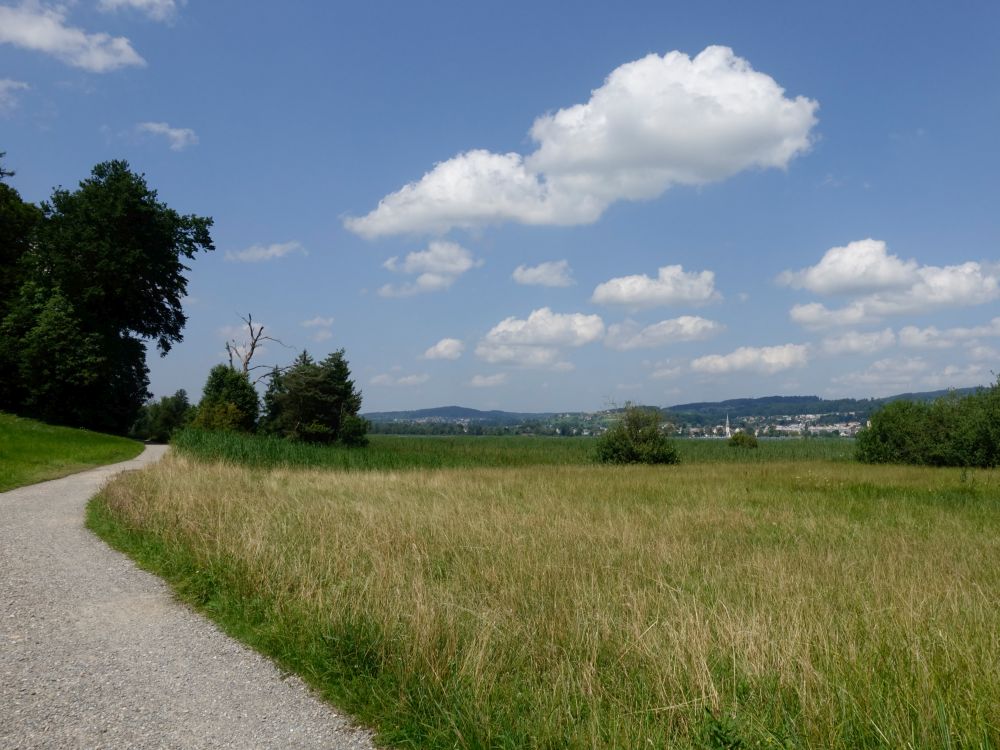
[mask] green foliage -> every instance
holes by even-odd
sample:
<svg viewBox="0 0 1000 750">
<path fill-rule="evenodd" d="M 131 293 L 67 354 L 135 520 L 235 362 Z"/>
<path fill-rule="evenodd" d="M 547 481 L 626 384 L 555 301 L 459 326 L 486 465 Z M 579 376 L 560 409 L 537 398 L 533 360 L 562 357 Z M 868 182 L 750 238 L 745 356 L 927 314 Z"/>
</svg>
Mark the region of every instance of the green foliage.
<svg viewBox="0 0 1000 750">
<path fill-rule="evenodd" d="M 872 415 L 870 426 L 860 431 L 857 437 L 857 459 L 867 463 L 897 463 L 941 466 L 991 467 L 1000 465 L 1000 379 L 994 386 L 963 397 L 949 396 L 930 403 L 922 402 L 894 401 Z"/>
<path fill-rule="evenodd" d="M 186 292 L 185 260 L 200 250 L 213 250 L 209 218 L 181 215 L 157 200 L 157 194 L 123 160 L 98 164 L 74 192 L 58 188 L 40 209 L 23 203 L 15 191 L 0 183 L 0 332 L 0 407 L 61 423 L 123 433 L 134 423 L 147 394 L 146 340 L 155 340 L 162 354 L 180 339 L 185 319 L 180 302 Z"/>
<path fill-rule="evenodd" d="M 361 395 L 350 376 L 349 366 L 342 349 L 332 353 L 318 363 L 304 350 L 286 372 L 273 371 L 264 399 L 265 413 L 262 422 L 262 432 L 305 442 L 328 443 L 339 441 L 346 445 L 358 446 L 366 444 L 367 422 L 357 416 L 361 403 Z"/>
<path fill-rule="evenodd" d="M 57 478 L 90 468 L 130 459 L 142 452 L 141 444 L 124 438 L 78 429 L 54 426 L 0 412 L 0 492 L 38 482 Z"/>
<path fill-rule="evenodd" d="M 226 365 L 216 365 L 210 372 L 203 390 L 203 395 L 193 422 L 194 426 L 208 430 L 214 430 L 244 432 L 253 432 L 256 428 L 259 410 L 257 394 L 247 375 Z"/>
<path fill-rule="evenodd" d="M 597 441 L 597 460 L 602 463 L 623 464 L 675 464 L 679 462 L 679 457 L 676 449 L 660 427 L 660 411 L 628 406 L 624 412 L 620 420 L 605 432 Z"/>
<path fill-rule="evenodd" d="M 136 439 L 158 442 L 168 442 L 173 434 L 189 424 L 194 417 L 195 409 L 190 403 L 185 389 L 180 389 L 172 396 L 162 397 L 159 402 L 153 401 L 143 406 L 136 422 L 128 435 Z"/>
<path fill-rule="evenodd" d="M 727 442 L 730 447 L 746 449 L 756 449 L 760 446 L 757 438 L 753 433 L 744 431 L 738 431 L 733 433 Z"/>
</svg>

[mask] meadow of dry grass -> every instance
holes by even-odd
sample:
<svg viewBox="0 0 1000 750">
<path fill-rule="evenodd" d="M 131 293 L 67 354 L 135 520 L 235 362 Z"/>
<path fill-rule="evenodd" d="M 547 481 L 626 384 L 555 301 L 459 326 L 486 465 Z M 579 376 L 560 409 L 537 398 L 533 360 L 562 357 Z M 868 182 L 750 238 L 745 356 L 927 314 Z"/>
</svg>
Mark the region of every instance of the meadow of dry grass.
<svg viewBox="0 0 1000 750">
<path fill-rule="evenodd" d="M 172 582 L 179 592 L 233 632 L 303 676 L 338 704 L 378 729 L 384 743 L 402 747 L 1000 747 L 1000 475 L 813 461 L 651 467 L 551 466 L 355 472 L 245 468 L 173 456 L 148 471 L 121 477 L 90 508 L 91 527 Z"/>
</svg>

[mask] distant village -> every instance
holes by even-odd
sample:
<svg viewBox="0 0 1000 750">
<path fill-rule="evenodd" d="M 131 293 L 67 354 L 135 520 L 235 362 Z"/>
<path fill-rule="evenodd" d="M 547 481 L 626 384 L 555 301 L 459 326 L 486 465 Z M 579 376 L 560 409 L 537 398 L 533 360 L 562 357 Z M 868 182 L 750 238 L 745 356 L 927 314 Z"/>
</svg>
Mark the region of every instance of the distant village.
<svg viewBox="0 0 1000 750">
<path fill-rule="evenodd" d="M 471 417 L 432 415 L 373 420 L 372 431 L 376 433 L 393 434 L 539 435 L 544 436 L 594 436 L 602 434 L 618 417 L 617 409 L 597 412 L 570 412 L 538 416 L 502 424 L 486 419 Z M 680 437 L 712 439 L 728 437 L 741 430 L 761 437 L 854 437 L 868 420 L 854 412 L 815 413 L 759 416 L 742 416 L 737 419 L 726 418 L 714 424 L 697 423 L 677 418 L 669 412 L 664 412 L 663 428 Z"/>
</svg>

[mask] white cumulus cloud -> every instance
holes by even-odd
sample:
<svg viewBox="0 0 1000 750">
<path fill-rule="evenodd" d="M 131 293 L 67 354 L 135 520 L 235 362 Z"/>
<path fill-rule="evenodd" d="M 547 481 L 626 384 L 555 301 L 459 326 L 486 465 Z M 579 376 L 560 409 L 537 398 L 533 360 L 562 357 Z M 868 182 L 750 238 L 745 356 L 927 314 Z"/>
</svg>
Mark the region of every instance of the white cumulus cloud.
<svg viewBox="0 0 1000 750">
<path fill-rule="evenodd" d="M 537 118 L 529 132 L 537 150 L 528 155 L 471 150 L 436 165 L 420 179 L 386 196 L 367 216 L 347 218 L 347 228 L 367 238 L 403 233 L 440 233 L 456 227 L 469 228 L 509 221 L 526 224 L 571 225 L 594 222 L 615 201 L 651 199 L 674 185 L 698 185 L 722 180 L 749 168 L 786 168 L 792 159 L 809 149 L 818 103 L 804 97 L 789 98 L 773 78 L 756 70 L 726 47 L 712 45 L 693 58 L 676 51 L 661 55 L 653 54 L 617 67 L 587 101 Z"/>
<path fill-rule="evenodd" d="M 426 350 L 422 356 L 426 359 L 440 359 L 455 360 L 459 359 L 464 349 L 464 345 L 461 340 L 453 338 L 444 338 Z"/>
<path fill-rule="evenodd" d="M 295 252 L 307 253 L 299 242 L 292 241 L 284 243 L 277 243 L 265 246 L 261 245 L 255 245 L 240 251 L 227 251 L 224 258 L 229 261 L 246 262 L 262 262 L 280 258 Z"/>
<path fill-rule="evenodd" d="M 866 332 L 848 331 L 841 335 L 828 337 L 823 340 L 822 347 L 824 352 L 831 355 L 850 354 L 864 354 L 878 352 L 894 345 L 896 341 L 896 335 L 890 327 L 880 331 Z"/>
<path fill-rule="evenodd" d="M 574 284 L 569 264 L 567 260 L 544 262 L 535 266 L 518 265 L 511 276 L 516 283 L 524 285 L 534 285 L 550 287 L 567 287 Z"/>
<path fill-rule="evenodd" d="M 772 374 L 795 367 L 800 367 L 806 364 L 809 356 L 808 345 L 786 344 L 767 347 L 741 347 L 726 355 L 709 355 L 698 358 L 691 362 L 691 370 L 712 374 L 721 374 L 744 371 Z"/>
<path fill-rule="evenodd" d="M 178 9 L 178 3 L 173 0 L 99 0 L 98 9 L 105 12 L 111 12 L 123 9 L 132 9 L 137 10 L 153 20 L 163 22 L 173 19 Z"/>
<path fill-rule="evenodd" d="M 0 116 L 4 116 L 12 112 L 18 106 L 18 96 L 17 92 L 22 91 L 29 90 L 30 86 L 27 83 L 10 79 L 0 79 Z"/>
<path fill-rule="evenodd" d="M 389 271 L 417 276 L 413 281 L 402 284 L 387 284 L 379 289 L 379 295 L 386 297 L 402 297 L 422 293 L 446 290 L 464 273 L 483 264 L 483 260 L 477 260 L 469 250 L 454 242 L 432 241 L 426 250 L 408 253 L 402 260 L 395 256 L 388 259 L 383 265 Z"/>
<path fill-rule="evenodd" d="M 174 151 L 181 151 L 190 146 L 198 144 L 199 140 L 194 130 L 187 128 L 179 128 L 171 127 L 167 122 L 141 122 L 136 127 L 140 133 L 147 133 L 165 138 L 169 144 L 169 148 Z"/>
<path fill-rule="evenodd" d="M 564 348 L 578 347 L 601 339 L 605 332 L 604 322 L 596 315 L 554 313 L 546 307 L 534 311 L 525 319 L 508 317 L 492 328 L 477 345 L 475 354 L 486 362 L 514 364 L 529 367 L 554 367 L 560 369 L 569 369 L 572 365 L 560 359 Z"/>
<path fill-rule="evenodd" d="M 483 388 L 496 387 L 505 384 L 508 380 L 508 373 L 499 373 L 497 374 L 487 375 L 477 374 L 472 377 L 468 384 L 470 387 Z"/>
<path fill-rule="evenodd" d="M 714 287 L 714 271 L 685 272 L 681 265 L 669 265 L 659 268 L 655 279 L 643 274 L 618 277 L 597 285 L 590 300 L 601 305 L 619 305 L 635 308 L 682 304 L 702 304 L 722 298 Z"/>
<path fill-rule="evenodd" d="M 817 265 L 797 271 L 786 271 L 778 277 L 779 283 L 825 295 L 841 295 L 853 298 L 845 305 L 835 308 L 816 302 L 792 306 L 791 318 L 810 329 L 875 322 L 887 316 L 923 312 L 930 309 L 974 305 L 991 301 L 1000 296 L 1000 270 L 972 261 L 949 266 L 920 265 L 916 260 L 904 260 L 888 253 L 885 242 L 868 239 L 829 249 Z"/>
<path fill-rule="evenodd" d="M 96 73 L 103 73 L 129 66 L 145 66 L 145 60 L 136 52 L 126 37 L 113 37 L 105 33 L 88 33 L 80 29 L 66 25 L 64 5 L 47 9 L 36 2 L 26 1 L 17 6 L 0 6 L 0 42 L 50 55 L 72 66 Z"/>
<path fill-rule="evenodd" d="M 629 320 L 621 324 L 614 324 L 608 327 L 605 343 L 608 347 L 622 351 L 643 348 L 655 348 L 678 342 L 702 340 L 709 338 L 721 332 L 725 327 L 720 323 L 697 316 L 686 315 L 673 319 L 665 320 L 642 328 L 634 322 Z"/>
</svg>

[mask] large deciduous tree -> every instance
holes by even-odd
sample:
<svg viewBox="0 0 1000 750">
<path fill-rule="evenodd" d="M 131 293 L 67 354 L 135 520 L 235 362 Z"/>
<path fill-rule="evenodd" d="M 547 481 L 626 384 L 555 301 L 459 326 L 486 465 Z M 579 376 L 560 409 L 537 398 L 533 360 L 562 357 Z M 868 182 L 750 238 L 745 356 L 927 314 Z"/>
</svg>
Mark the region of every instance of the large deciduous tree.
<svg viewBox="0 0 1000 750">
<path fill-rule="evenodd" d="M 180 214 L 158 200 L 156 191 L 149 188 L 143 175 L 132 172 L 124 160 L 99 163 L 75 191 L 57 188 L 49 201 L 33 212 L 19 208 L 9 192 L 0 191 L 0 210 L 20 217 L 15 242 L 3 248 L 3 278 L 14 278 L 15 289 L 0 288 L 9 301 L 0 308 L 5 344 L 0 349 L 0 407 L 34 414 L 53 421 L 124 433 L 132 423 L 148 395 L 148 370 L 145 364 L 146 341 L 154 341 L 162 355 L 181 339 L 186 318 L 180 305 L 187 288 L 185 261 L 193 258 L 197 252 L 213 250 L 210 218 Z"/>
</svg>

